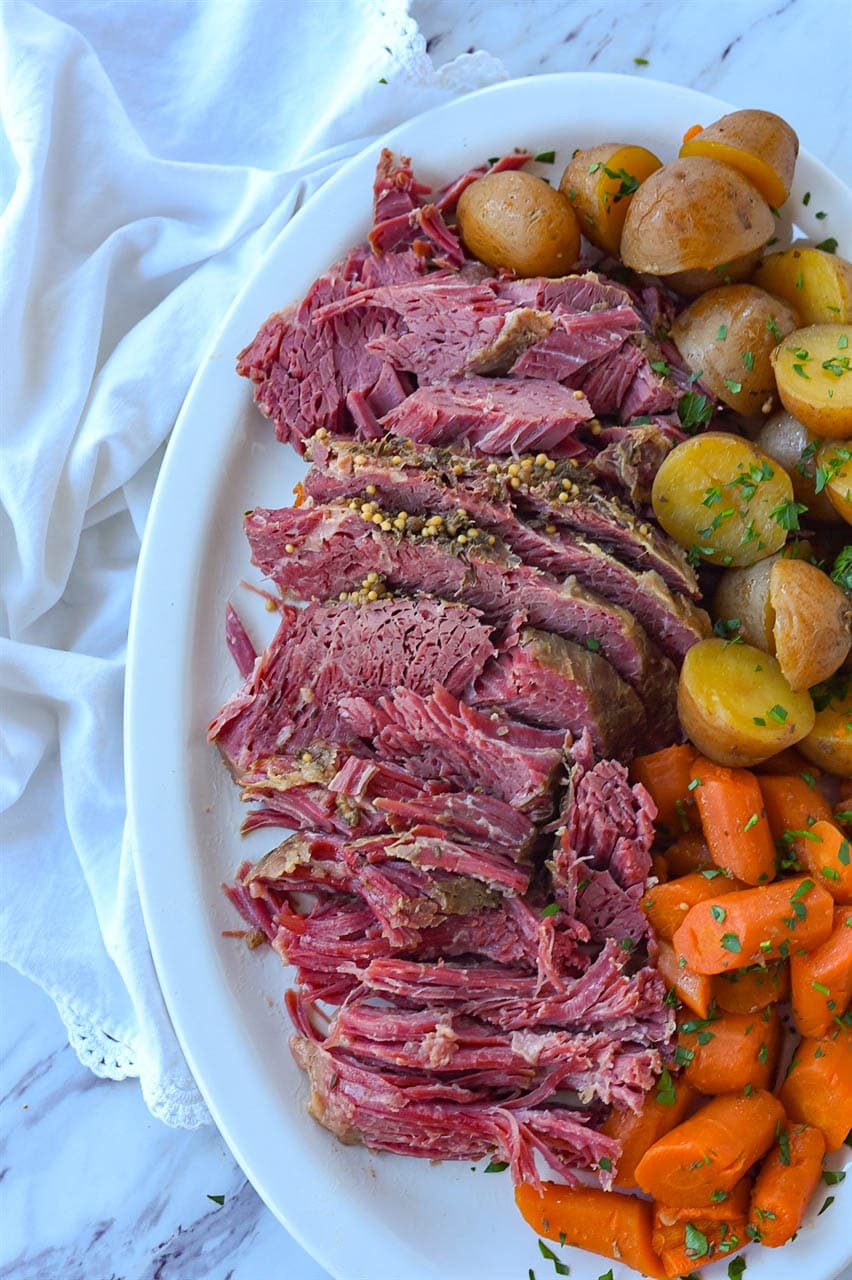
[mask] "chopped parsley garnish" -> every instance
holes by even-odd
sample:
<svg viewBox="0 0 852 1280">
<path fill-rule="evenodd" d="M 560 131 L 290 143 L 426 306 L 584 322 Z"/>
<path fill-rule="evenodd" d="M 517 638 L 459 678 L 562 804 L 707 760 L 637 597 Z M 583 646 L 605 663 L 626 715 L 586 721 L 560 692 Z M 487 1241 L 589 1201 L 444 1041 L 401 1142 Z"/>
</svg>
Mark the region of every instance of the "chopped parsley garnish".
<svg viewBox="0 0 852 1280">
<path fill-rule="evenodd" d="M 658 1080 L 658 1086 L 656 1094 L 656 1099 L 661 1105 L 670 1106 L 674 1105 L 676 1100 L 676 1095 L 673 1081 L 668 1068 L 664 1067 Z"/>
<path fill-rule="evenodd" d="M 780 330 L 774 317 L 770 316 L 766 323 L 766 327 L 769 332 L 771 332 L 776 339 L 776 341 L 780 343 L 782 339 L 782 335 Z"/>
<path fill-rule="evenodd" d="M 845 1171 L 833 1171 L 827 1170 L 822 1173 L 823 1180 L 828 1186 L 836 1185 L 843 1182 L 846 1177 Z"/>
<path fill-rule="evenodd" d="M 707 1236 L 690 1222 L 685 1225 L 685 1243 L 687 1255 L 692 1258 L 704 1257 L 709 1254 L 710 1248 Z"/>
<path fill-rule="evenodd" d="M 536 162 L 552 164 L 555 160 L 555 149 L 538 153 L 534 158 Z"/>
<path fill-rule="evenodd" d="M 810 202 L 811 198 L 811 194 L 808 190 L 804 195 L 802 199 L 802 205 L 807 206 Z"/>
<path fill-rule="evenodd" d="M 728 333 L 728 328 L 726 324 L 721 324 L 718 329 L 716 337 L 717 341 L 722 341 L 726 340 Z"/>
<path fill-rule="evenodd" d="M 753 813 L 749 818 L 743 828 L 743 832 L 747 832 L 757 825 L 759 818 L 758 813 Z"/>
<path fill-rule="evenodd" d="M 833 581 L 845 591 L 852 592 L 852 544 L 843 547 L 836 558 L 830 575 Z"/>
<path fill-rule="evenodd" d="M 727 1198 L 727 1193 L 722 1190 L 715 1190 L 711 1193 L 710 1198 L 711 1202 L 717 1203 L 725 1201 Z"/>
<path fill-rule="evenodd" d="M 732 953 L 740 953 L 742 949 L 741 942 L 737 934 L 733 933 L 725 933 L 721 939 L 721 946 L 726 950 Z"/>
<path fill-rule="evenodd" d="M 836 253 L 838 246 L 838 240 L 832 236 L 814 246 L 818 249 L 832 254 Z"/>
<path fill-rule="evenodd" d="M 746 1259 L 741 1256 L 729 1261 L 727 1273 L 729 1280 L 739 1280 L 747 1266 Z"/>
<path fill-rule="evenodd" d="M 789 1134 L 787 1130 L 780 1131 L 777 1138 L 779 1149 L 780 1160 L 783 1165 L 788 1166 L 791 1164 L 789 1141 Z"/>
<path fill-rule="evenodd" d="M 636 65 L 641 66 L 645 66 L 649 65 L 649 60 L 645 58 L 640 56 L 636 56 L 633 60 Z M 611 1280 L 612 1273 L 610 1270 L 609 1276 L 609 1280 Z M 607 1279 L 601 1276 L 601 1280 L 605 1280 Z"/>
<path fill-rule="evenodd" d="M 677 408 L 677 413 L 683 429 L 687 434 L 694 434 L 698 428 L 709 421 L 713 415 L 713 405 L 706 395 L 693 391 L 689 391 L 680 397 Z"/>
<path fill-rule="evenodd" d="M 560 909 L 558 902 L 553 902 L 543 909 L 542 916 L 544 918 L 556 915 Z"/>
<path fill-rule="evenodd" d="M 740 393 L 742 390 L 742 383 L 738 381 L 726 378 L 724 381 L 726 386 L 731 393 L 735 395 Z"/>
<path fill-rule="evenodd" d="M 570 1270 L 567 1264 L 561 1262 L 549 1247 L 540 1239 L 538 1241 L 538 1247 L 543 1258 L 552 1262 L 557 1275 L 566 1276 L 570 1274 Z"/>
<path fill-rule="evenodd" d="M 773 707 L 768 710 L 767 715 L 781 724 L 787 721 L 788 715 L 787 709 L 777 703 Z"/>
<path fill-rule="evenodd" d="M 799 515 L 808 511 L 806 504 L 798 503 L 791 499 L 778 504 L 769 514 L 781 528 L 789 531 L 800 530 Z"/>
<path fill-rule="evenodd" d="M 713 905 L 711 908 L 711 914 L 714 920 L 720 923 L 724 922 L 726 918 L 726 912 L 724 908 L 718 905 Z"/>
<path fill-rule="evenodd" d="M 828 1209 L 830 1205 L 834 1203 L 835 1197 L 833 1196 L 828 1196 L 824 1202 L 822 1206 L 818 1212 L 817 1216 L 819 1216 Z"/>
<path fill-rule="evenodd" d="M 601 647 L 600 642 L 597 638 L 589 637 L 586 641 L 586 645 L 587 649 L 593 652 L 599 652 Z"/>
<path fill-rule="evenodd" d="M 501 1161 L 492 1159 L 483 1171 L 486 1173 L 497 1173 L 505 1171 L 508 1167 L 508 1161 Z"/>
<path fill-rule="evenodd" d="M 742 361 L 744 365 L 749 371 L 753 371 L 754 367 L 754 358 L 753 354 L 750 350 L 746 350 L 742 356 Z"/>
<path fill-rule="evenodd" d="M 225 1195 L 214 1195 L 208 1194 L 207 1199 L 213 1202 L 220 1206 L 224 1205 L 225 1201 Z"/>
</svg>

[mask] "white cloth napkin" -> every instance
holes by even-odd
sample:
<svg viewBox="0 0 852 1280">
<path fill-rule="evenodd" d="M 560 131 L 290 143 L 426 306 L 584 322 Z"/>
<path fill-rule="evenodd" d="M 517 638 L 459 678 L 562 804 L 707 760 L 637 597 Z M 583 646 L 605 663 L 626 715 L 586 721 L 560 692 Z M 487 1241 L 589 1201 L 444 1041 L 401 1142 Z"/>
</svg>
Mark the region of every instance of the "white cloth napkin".
<svg viewBox="0 0 852 1280">
<path fill-rule="evenodd" d="M 133 833 L 126 828 L 122 763 L 122 701 L 128 615 L 139 545 L 164 443 L 213 330 L 267 245 L 305 199 L 349 156 L 399 120 L 505 75 L 500 63 L 484 53 L 462 56 L 435 72 L 405 0 L 47 0 L 39 6 L 13 0 L 5 8 L 0 67 L 0 240 L 3 324 L 0 546 L 3 585 L 0 612 L 0 831 L 3 889 L 0 911 L 0 954 L 52 996 L 80 1059 L 101 1077 L 139 1076 L 149 1109 L 167 1123 L 194 1127 L 209 1118 L 178 1047 L 161 998 L 142 924 L 133 864 Z"/>
</svg>

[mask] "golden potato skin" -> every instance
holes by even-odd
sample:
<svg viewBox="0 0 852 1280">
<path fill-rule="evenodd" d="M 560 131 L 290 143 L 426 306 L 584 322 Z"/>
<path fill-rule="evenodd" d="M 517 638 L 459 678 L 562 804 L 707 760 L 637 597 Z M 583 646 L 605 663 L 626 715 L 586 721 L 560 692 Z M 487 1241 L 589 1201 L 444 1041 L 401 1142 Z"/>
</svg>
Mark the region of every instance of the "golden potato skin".
<svg viewBox="0 0 852 1280">
<path fill-rule="evenodd" d="M 662 160 L 645 148 L 622 143 L 606 143 L 577 153 L 566 168 L 560 183 L 560 190 L 570 201 L 579 219 L 582 232 L 591 243 L 614 256 L 618 256 L 623 224 L 634 193 L 623 188 L 642 183 L 652 172 L 662 167 Z M 627 174 L 627 181 L 618 175 Z"/>
<path fill-rule="evenodd" d="M 852 263 L 840 257 L 814 247 L 805 246 L 792 248 L 766 256 L 754 272 L 753 282 L 777 297 L 786 301 L 799 315 L 803 325 L 826 323 L 849 323 L 852 319 Z"/>
<path fill-rule="evenodd" d="M 580 232 L 577 219 L 569 201 L 540 178 L 520 171 L 487 175 L 467 187 L 460 197 L 457 210 L 458 227 L 466 247 L 479 260 L 495 268 L 508 268 L 522 277 L 541 275 L 555 277 L 567 274 L 578 259 L 580 247 Z"/>
<path fill-rule="evenodd" d="M 777 555 L 745 567 L 725 569 L 720 576 L 714 596 L 711 610 L 714 621 L 721 620 L 728 622 L 735 619 L 739 624 L 738 631 L 745 642 L 767 652 L 772 652 L 774 644 L 773 628 L 774 616 L 769 599 L 769 583 L 772 566 L 776 561 Z"/>
<path fill-rule="evenodd" d="M 762 250 L 756 249 L 751 252 L 731 261 L 709 270 L 700 268 L 673 273 L 663 277 L 667 286 L 683 297 L 694 298 L 723 284 L 739 283 L 750 280 L 761 258 Z"/>
<path fill-rule="evenodd" d="M 816 459 L 817 470 L 821 478 L 825 479 L 823 493 L 827 495 L 834 510 L 846 524 L 852 525 L 852 439 L 825 442 L 817 452 Z M 824 495 L 820 493 L 818 500 Z"/>
<path fill-rule="evenodd" d="M 755 437 L 755 444 L 783 467 L 791 479 L 795 500 L 808 506 L 807 520 L 830 524 L 837 524 L 838 513 L 828 496 L 825 487 L 817 494 L 815 484 L 815 474 L 818 461 L 816 454 L 818 443 L 812 432 L 783 409 L 767 421 Z"/>
<path fill-rule="evenodd" d="M 808 561 L 779 558 L 770 569 L 769 602 L 774 615 L 773 632 L 775 653 L 782 672 L 794 691 L 804 691 L 834 675 L 845 660 L 852 646 L 852 606 L 844 594 L 824 572 Z"/>
<path fill-rule="evenodd" d="M 754 186 L 734 170 L 717 161 L 701 157 L 688 157 L 663 166 L 643 183 L 632 200 L 622 232 L 621 259 L 632 269 L 664 276 L 697 268 L 708 270 L 733 261 L 763 246 L 774 234 L 774 217 Z"/>
<path fill-rule="evenodd" d="M 798 742 L 813 729 L 815 714 L 809 695 L 792 691 L 774 658 L 752 645 L 730 643 L 722 638 L 699 641 L 687 653 L 680 674 L 678 692 L 678 713 L 684 730 L 703 755 L 722 765 L 748 767 L 762 762 L 781 750 Z"/>
<path fill-rule="evenodd" d="M 672 337 L 686 363 L 693 372 L 700 372 L 702 381 L 720 399 L 735 411 L 749 417 L 767 411 L 775 404 L 776 390 L 771 355 L 778 341 L 797 327 L 797 317 L 787 306 L 761 289 L 749 284 L 730 284 L 712 289 L 694 301 L 679 314 L 672 327 Z"/>
<path fill-rule="evenodd" d="M 756 108 L 737 111 L 724 116 L 689 139 L 680 149 L 680 156 L 704 156 L 716 159 L 736 169 L 755 185 L 768 204 L 777 208 L 787 199 L 792 184 L 799 145 L 797 135 L 785 120 L 773 113 Z"/>
<path fill-rule="evenodd" d="M 840 675 L 831 682 L 831 696 L 826 705 L 816 713 L 812 730 L 799 744 L 800 751 L 807 759 L 825 771 L 844 778 L 852 778 L 852 677 Z"/>
<path fill-rule="evenodd" d="M 737 436 L 720 432 L 708 432 L 678 444 L 660 465 L 652 489 L 652 506 L 659 523 L 680 545 L 690 550 L 698 561 L 729 567 L 743 567 L 772 555 L 784 545 L 788 532 L 773 512 L 792 500 L 792 484 L 786 473 L 749 442 Z"/>
<path fill-rule="evenodd" d="M 852 436 L 852 324 L 818 324 L 792 331 L 774 350 L 771 357 L 779 394 L 785 409 L 819 436 L 843 440 Z"/>
</svg>

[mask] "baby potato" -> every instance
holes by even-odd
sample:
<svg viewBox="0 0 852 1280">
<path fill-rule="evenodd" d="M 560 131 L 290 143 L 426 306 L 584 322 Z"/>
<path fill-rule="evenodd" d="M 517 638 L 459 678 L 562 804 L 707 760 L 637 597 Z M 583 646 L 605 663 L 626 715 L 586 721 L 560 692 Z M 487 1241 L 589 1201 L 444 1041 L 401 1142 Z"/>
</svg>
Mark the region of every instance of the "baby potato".
<svg viewBox="0 0 852 1280">
<path fill-rule="evenodd" d="M 722 765 L 747 767 L 758 764 L 804 738 L 813 728 L 815 717 L 813 704 L 808 694 L 794 692 L 784 677 L 776 659 L 752 645 L 731 643 L 721 638 L 698 641 L 687 653 L 679 677 L 678 712 L 684 730 L 703 755 Z"/>
<path fill-rule="evenodd" d="M 723 284 L 739 283 L 750 280 L 763 254 L 760 248 L 749 253 L 711 269 L 696 268 L 670 274 L 664 278 L 667 286 L 684 297 L 694 298 Z"/>
<path fill-rule="evenodd" d="M 665 458 L 656 475 L 652 490 L 652 506 L 659 523 L 681 545 L 689 550 L 692 561 L 739 567 L 750 565 L 775 553 L 784 545 L 788 530 L 798 525 L 790 477 L 750 442 L 732 434 L 709 432 L 678 444 Z"/>
<path fill-rule="evenodd" d="M 466 188 L 458 201 L 457 222 L 461 236 L 470 253 L 489 266 L 512 270 L 522 277 L 541 275 L 555 277 L 567 274 L 576 262 L 580 252 L 580 231 L 578 221 L 569 201 L 562 193 L 553 189 L 542 179 L 521 171 L 507 171 L 484 176 Z"/>
<path fill-rule="evenodd" d="M 714 268 L 725 266 L 765 245 L 774 232 L 774 217 L 754 186 L 737 171 L 715 160 L 696 156 L 674 161 L 651 174 L 636 192 L 628 210 L 622 234 L 621 257 L 627 267 L 665 277 L 699 268 L 712 273 Z"/>
<path fill-rule="evenodd" d="M 773 626 L 774 652 L 782 672 L 793 690 L 799 692 L 810 688 L 834 675 L 846 658 L 852 646 L 852 606 L 846 596 L 822 570 L 804 560 L 780 558 L 771 565 L 768 604 L 774 616 Z"/>
<path fill-rule="evenodd" d="M 824 323 L 849 323 L 852 319 L 852 264 L 844 259 L 814 247 L 795 247 L 766 256 L 755 272 L 753 282 L 775 296 L 784 300 L 797 311 L 804 325 Z"/>
<path fill-rule="evenodd" d="M 785 411 L 780 411 L 767 421 L 755 437 L 755 444 L 783 467 L 792 480 L 794 499 L 808 507 L 808 521 L 837 524 L 837 512 L 829 499 L 827 487 L 823 482 L 820 493 L 816 491 L 816 474 L 818 441 L 804 425 Z"/>
<path fill-rule="evenodd" d="M 775 655 L 775 611 L 771 600 L 770 583 L 773 566 L 782 558 L 809 561 L 814 553 L 811 544 L 804 540 L 796 540 L 774 555 L 743 568 L 730 568 L 723 571 L 719 578 L 712 604 L 712 615 L 715 622 L 722 624 L 727 638 L 738 633 L 744 641 L 771 654 Z"/>
<path fill-rule="evenodd" d="M 852 777 L 852 677 L 841 675 L 812 692 L 816 709 L 814 725 L 809 734 L 799 742 L 799 750 L 811 762 L 827 772 L 846 778 Z"/>
<path fill-rule="evenodd" d="M 818 324 L 796 330 L 777 346 L 771 356 L 779 394 L 785 409 L 819 436 L 845 440 L 852 434 L 852 367 L 850 363 L 850 339 L 852 324 Z"/>
<path fill-rule="evenodd" d="M 662 166 L 662 160 L 644 147 L 625 144 L 608 143 L 578 152 L 566 168 L 560 183 L 560 190 L 570 201 L 579 218 L 582 232 L 591 243 L 614 256 L 618 256 L 623 224 L 634 193 L 642 182 L 653 172 Z"/>
<path fill-rule="evenodd" d="M 823 491 L 818 495 L 817 501 L 826 493 L 833 508 L 847 524 L 852 525 L 852 439 L 843 441 L 827 442 L 823 444 L 816 454 L 816 484 L 823 484 Z"/>
<path fill-rule="evenodd" d="M 711 289 L 686 307 L 675 320 L 671 332 L 682 357 L 693 372 L 700 373 L 702 381 L 720 399 L 737 412 L 747 416 L 770 411 L 777 391 L 770 356 L 777 343 L 797 327 L 797 317 L 788 307 L 760 288 L 747 284 L 732 284 Z"/>
<path fill-rule="evenodd" d="M 769 205 L 780 207 L 788 197 L 792 183 L 799 146 L 797 134 L 781 117 L 765 110 L 747 109 L 726 115 L 694 135 L 682 145 L 679 156 L 705 156 L 722 162 L 739 171 L 755 185 Z"/>
</svg>

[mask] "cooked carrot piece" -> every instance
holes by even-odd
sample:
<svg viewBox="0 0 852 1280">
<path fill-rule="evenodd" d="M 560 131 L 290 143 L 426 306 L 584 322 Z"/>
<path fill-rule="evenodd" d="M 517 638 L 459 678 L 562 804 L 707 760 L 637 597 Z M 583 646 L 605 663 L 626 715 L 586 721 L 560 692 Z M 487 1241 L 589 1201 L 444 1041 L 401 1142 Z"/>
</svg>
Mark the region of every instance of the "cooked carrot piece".
<svg viewBox="0 0 852 1280">
<path fill-rule="evenodd" d="M 819 820 L 831 820 L 832 815 L 831 808 L 815 784 L 814 775 L 806 774 L 814 783 L 812 787 L 804 776 L 798 775 L 767 775 L 760 778 L 759 783 L 773 840 L 782 843 L 787 850 L 794 852 L 802 865 L 806 865 L 806 843 L 810 837 L 813 824 Z"/>
<path fill-rule="evenodd" d="M 673 939 L 674 949 L 695 972 L 715 974 L 746 967 L 771 959 L 785 958 L 795 950 L 811 951 L 825 941 L 831 932 L 833 920 L 833 901 L 829 893 L 808 876 L 777 881 L 766 887 L 740 891 L 698 904 L 691 909 Z"/>
<path fill-rule="evenodd" d="M 844 1015 L 852 998 L 852 912 L 849 907 L 836 907 L 834 913 L 834 926 L 831 935 L 821 946 L 803 956 L 793 955 L 790 963 L 792 986 L 792 1009 L 796 1027 L 804 1037 L 818 1037 L 824 1035 L 830 1028 L 835 1017 Z"/>
<path fill-rule="evenodd" d="M 695 124 L 686 130 L 681 141 L 685 143 L 689 141 L 694 137 L 703 132 L 704 126 L 699 124 Z"/>
<path fill-rule="evenodd" d="M 732 1013 L 755 1013 L 773 1003 L 786 999 L 790 988 L 789 966 L 785 960 L 764 966 L 760 965 L 719 975 L 713 978 L 712 997 L 719 1008 Z"/>
<path fill-rule="evenodd" d="M 838 1149 L 852 1128 L 852 1027 L 842 1024 L 834 1027 L 825 1037 L 802 1039 L 794 1055 L 779 1096 L 790 1120 L 811 1125 L 822 1131 L 828 1151 Z"/>
<path fill-rule="evenodd" d="M 755 885 L 767 883 L 775 877 L 775 848 L 767 820 L 760 786 L 754 774 L 744 769 L 725 768 L 699 756 L 693 766 L 693 781 L 698 780 L 693 792 L 707 844 L 715 864 L 746 884 Z"/>
<path fill-rule="evenodd" d="M 800 1227 L 809 1203 L 820 1180 L 825 1147 L 824 1137 L 819 1129 L 805 1125 L 794 1125 L 780 1135 L 778 1142 L 766 1157 L 755 1182 L 749 1215 L 750 1235 L 768 1247 L 778 1247 L 786 1243 Z"/>
<path fill-rule="evenodd" d="M 742 1093 L 720 1095 L 714 1098 L 692 1116 L 655 1143 L 638 1164 L 635 1175 L 641 1189 L 663 1203 L 679 1206 L 698 1206 L 714 1204 L 714 1193 L 730 1193 L 743 1175 L 772 1145 L 777 1126 L 784 1123 L 784 1109 L 774 1095 L 756 1088 L 747 1096 Z"/>
<path fill-rule="evenodd" d="M 669 868 L 668 863 L 664 855 L 660 853 L 656 853 L 652 855 L 652 874 L 661 883 L 667 882 L 669 878 Z"/>
<path fill-rule="evenodd" d="M 667 983 L 675 992 L 681 1002 L 703 1019 L 708 1016 L 712 999 L 712 979 L 706 975 L 696 973 L 680 963 L 678 958 L 672 947 L 667 942 L 660 942 L 657 963 L 657 968 Z"/>
<path fill-rule="evenodd" d="M 681 836 L 666 850 L 665 857 L 670 873 L 673 877 L 680 877 L 698 871 L 717 869 L 708 848 L 702 832 L 692 831 Z"/>
<path fill-rule="evenodd" d="M 837 903 L 852 904 L 852 841 L 831 821 L 817 821 L 810 829 L 810 839 L 804 843 L 803 856 L 808 870 L 828 891 Z"/>
<path fill-rule="evenodd" d="M 768 1008 L 759 1014 L 743 1014 L 723 1013 L 706 1025 L 687 1020 L 679 1028 L 677 1058 L 685 1062 L 685 1079 L 698 1091 L 707 1095 L 731 1093 L 752 1088 L 771 1089 L 775 1081 L 783 1036 L 783 1028 L 776 1009 Z"/>
<path fill-rule="evenodd" d="M 693 746 L 686 744 L 670 747 L 635 758 L 630 767 L 631 780 L 642 784 L 650 794 L 657 808 L 657 824 L 673 836 L 689 831 L 690 825 L 687 804 L 690 798 L 689 786 L 692 766 L 698 754 Z"/>
<path fill-rule="evenodd" d="M 681 1122 L 697 1098 L 696 1091 L 681 1077 L 672 1080 L 672 1091 L 652 1090 L 646 1094 L 639 1112 L 613 1110 L 602 1126 L 602 1132 L 619 1140 L 622 1144 L 620 1156 L 614 1166 L 613 1175 L 617 1186 L 634 1189 L 637 1185 L 635 1174 L 637 1164 L 651 1145 Z M 660 1100 L 661 1093 L 665 1100 Z"/>
<path fill-rule="evenodd" d="M 746 887 L 740 883 L 721 875 L 706 877 L 703 872 L 695 872 L 649 889 L 641 900 L 642 909 L 659 937 L 670 941 L 692 907 L 702 901 L 718 897 Z"/>
<path fill-rule="evenodd" d="M 652 1241 L 654 1249 L 660 1256 L 668 1276 L 677 1277 L 691 1273 L 696 1265 L 704 1266 L 720 1258 L 728 1257 L 749 1242 L 746 1230 L 752 1181 L 747 1177 L 740 1180 L 730 1194 L 720 1192 L 715 1202 L 709 1206 L 681 1207 L 655 1203 Z"/>
<path fill-rule="evenodd" d="M 656 1280 L 666 1280 L 663 1268 L 652 1247 L 652 1204 L 632 1196 L 584 1187 L 576 1187 L 544 1182 L 542 1194 L 529 1184 L 521 1184 L 515 1188 L 516 1203 L 524 1219 L 539 1235 L 619 1261 Z"/>
</svg>

